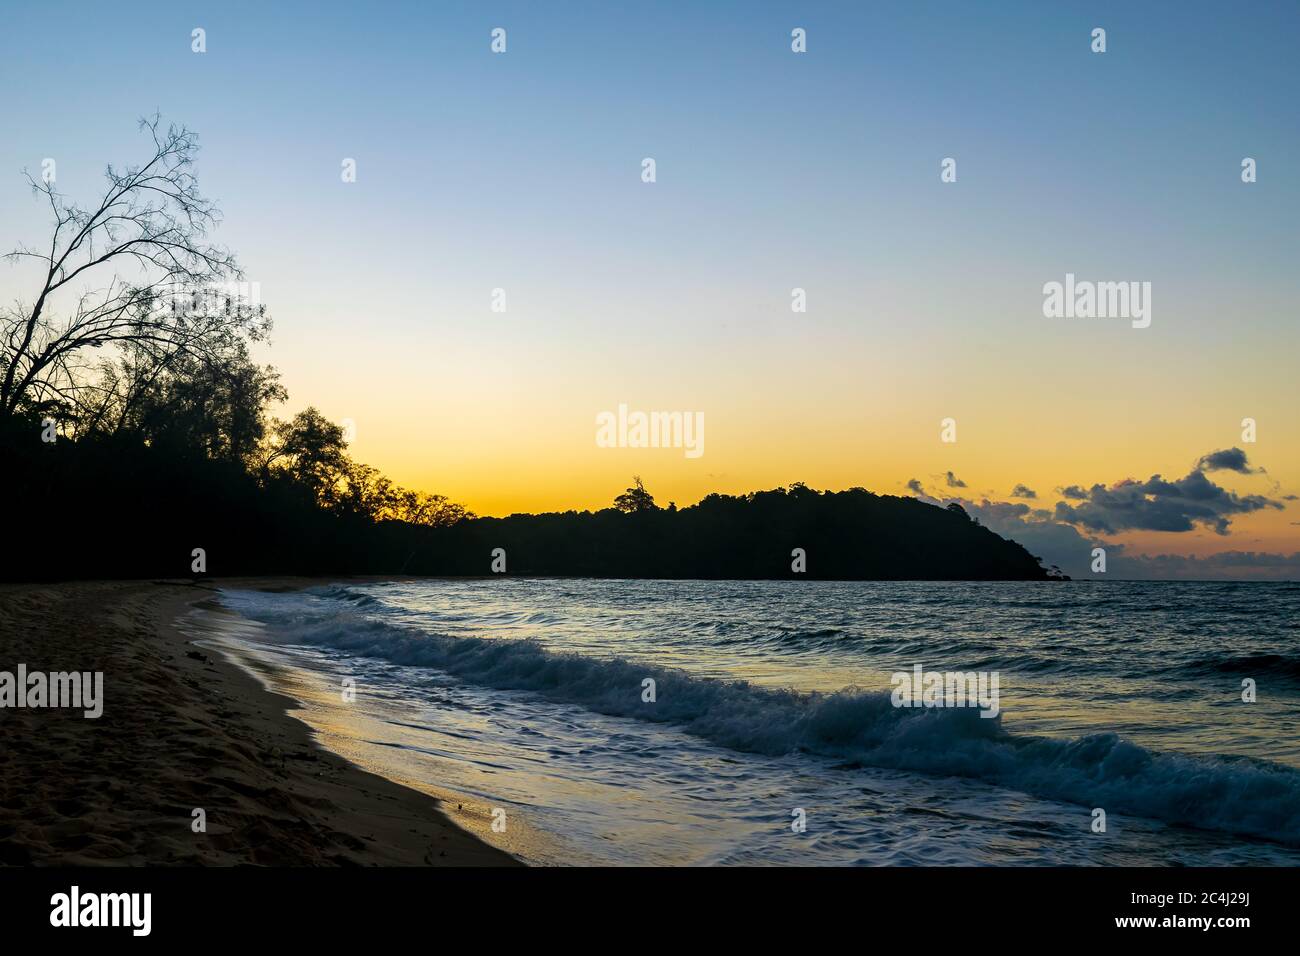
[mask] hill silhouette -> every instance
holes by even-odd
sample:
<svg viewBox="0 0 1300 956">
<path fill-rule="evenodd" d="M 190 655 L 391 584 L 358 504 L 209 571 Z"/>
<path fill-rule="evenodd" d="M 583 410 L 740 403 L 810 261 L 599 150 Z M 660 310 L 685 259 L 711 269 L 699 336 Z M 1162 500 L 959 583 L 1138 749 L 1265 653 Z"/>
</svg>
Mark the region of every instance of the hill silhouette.
<svg viewBox="0 0 1300 956">
<path fill-rule="evenodd" d="M 713 494 L 684 509 L 605 510 L 471 519 L 428 535 L 429 552 L 416 554 L 410 565 L 425 574 L 484 574 L 493 548 L 505 549 L 508 574 L 725 579 L 807 578 L 853 580 L 1044 580 L 1049 575 L 1024 548 L 969 520 L 963 512 L 943 509 L 909 498 L 876 495 L 862 488 L 822 493 L 800 485 L 737 496 Z M 794 572 L 795 549 L 803 549 L 804 571 Z"/>
<path fill-rule="evenodd" d="M 473 576 L 492 574 L 495 549 L 503 549 L 506 575 L 738 579 L 821 579 L 1046 580 L 1050 575 L 1021 545 L 1006 540 L 959 513 L 907 498 L 877 495 L 860 488 L 820 493 L 802 485 L 739 496 L 714 494 L 687 508 L 657 508 L 650 497 L 598 511 L 475 517 L 435 496 L 423 496 L 439 505 L 430 513 L 393 517 L 403 511 L 348 492 L 346 479 L 326 495 L 318 473 L 283 468 L 265 474 L 235 462 L 115 437 L 33 442 L 34 428 L 0 437 L 9 502 L 6 543 L 0 554 L 0 576 L 10 580 L 287 574 L 308 576 L 382 574 Z M 806 572 L 791 571 L 796 547 L 806 554 Z M 195 574 L 193 550 L 203 549 L 203 571 Z M 341 468 L 365 468 L 344 460 Z"/>
</svg>

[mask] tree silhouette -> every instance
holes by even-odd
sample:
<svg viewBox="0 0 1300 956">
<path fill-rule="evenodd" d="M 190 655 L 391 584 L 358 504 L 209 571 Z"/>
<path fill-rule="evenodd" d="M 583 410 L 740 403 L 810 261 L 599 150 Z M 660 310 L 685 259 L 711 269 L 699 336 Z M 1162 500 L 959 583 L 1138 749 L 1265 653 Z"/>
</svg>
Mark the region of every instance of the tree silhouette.
<svg viewBox="0 0 1300 956">
<path fill-rule="evenodd" d="M 66 199 L 50 180 L 27 177 L 33 192 L 45 198 L 53 218 L 49 243 L 38 248 L 20 246 L 6 257 L 13 263 L 34 263 L 38 286 L 31 301 L 0 313 L 0 427 L 20 414 L 78 416 L 101 411 L 106 364 L 100 354 L 90 358 L 89 350 L 130 347 L 129 375 L 119 366 L 111 384 L 127 407 L 143 393 L 133 385 L 149 382 L 182 359 L 220 360 L 245 341 L 261 339 L 270 328 L 264 310 L 236 294 L 211 295 L 212 289 L 243 277 L 234 256 L 206 239 L 221 216 L 215 206 L 200 193 L 191 167 L 198 148 L 196 135 L 184 127 L 163 127 L 158 116 L 140 122 L 152 143 L 153 155 L 139 166 L 106 169 L 106 190 L 97 205 L 84 208 Z"/>
<path fill-rule="evenodd" d="M 170 447 L 180 454 L 196 454 L 253 467 L 268 433 L 268 405 L 288 398 L 275 370 L 252 363 L 242 343 L 215 357 L 179 355 L 164 365 L 155 364 L 150 358 L 139 358 L 135 343 L 125 345 L 117 362 L 103 365 L 97 389 L 86 390 L 79 430 L 85 435 L 100 434 L 138 439 L 156 447 Z"/>
<path fill-rule="evenodd" d="M 639 476 L 634 476 L 634 485 L 628 488 L 614 499 L 614 507 L 620 511 L 628 513 L 648 512 L 658 510 L 653 497 L 645 488 Z"/>
<path fill-rule="evenodd" d="M 315 500 L 324 504 L 334 501 L 334 488 L 345 475 L 349 463 L 343 427 L 327 420 L 315 407 L 309 407 L 286 422 L 278 420 L 274 426 L 274 437 L 262 461 L 263 476 L 269 478 L 273 468 L 280 468 L 296 483 L 310 491 Z"/>
</svg>

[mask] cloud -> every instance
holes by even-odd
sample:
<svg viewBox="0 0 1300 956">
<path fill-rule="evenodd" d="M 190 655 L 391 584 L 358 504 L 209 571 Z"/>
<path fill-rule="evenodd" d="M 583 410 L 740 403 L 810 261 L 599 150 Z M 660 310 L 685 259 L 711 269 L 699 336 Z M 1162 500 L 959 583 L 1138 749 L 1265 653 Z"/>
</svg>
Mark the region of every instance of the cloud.
<svg viewBox="0 0 1300 956">
<path fill-rule="evenodd" d="M 956 501 L 991 531 L 1021 544 L 1046 567 L 1056 566 L 1076 580 L 1101 578 L 1131 580 L 1168 579 L 1208 580 L 1220 579 L 1300 580 L 1300 552 L 1290 554 L 1240 551 L 1227 551 L 1201 557 L 1171 554 L 1149 556 L 1129 553 L 1123 544 L 1087 536 L 1074 527 L 1055 520 L 1051 510 L 1032 508 L 1024 503 L 948 499 L 942 502 L 931 499 L 938 506 Z M 1104 575 L 1092 573 L 1092 549 L 1103 546 L 1107 559 L 1107 570 Z"/>
<path fill-rule="evenodd" d="M 1131 554 L 1122 543 L 1109 539 L 1111 535 L 1132 530 L 1187 532 L 1202 526 L 1227 536 L 1232 516 L 1268 509 L 1283 509 L 1296 495 L 1280 495 L 1282 502 L 1260 495 L 1239 495 L 1215 483 L 1205 473 L 1219 470 L 1266 477 L 1264 467 L 1252 467 L 1240 449 L 1226 449 L 1201 456 L 1188 476 L 1170 481 L 1157 474 L 1144 481 L 1127 478 L 1111 485 L 1095 484 L 1088 488 L 1075 484 L 1054 489 L 1063 499 L 1052 508 L 1024 502 L 1037 500 L 1036 493 L 1019 483 L 1010 494 L 1022 501 L 969 500 L 962 497 L 931 497 L 916 478 L 907 485 L 923 502 L 942 508 L 955 503 L 990 531 L 1021 544 L 1046 567 L 1056 566 L 1076 580 L 1100 577 L 1091 571 L 1093 548 L 1105 548 L 1107 561 L 1106 578 L 1133 580 L 1171 578 L 1199 580 L 1225 579 L 1300 580 L 1300 552 L 1289 554 L 1242 551 L 1226 551 L 1200 557 L 1171 554 L 1149 555 Z M 949 487 L 966 487 L 951 471 L 945 475 Z"/>
<path fill-rule="evenodd" d="M 1090 576 L 1091 551 L 1099 542 L 1086 537 L 1073 526 L 1054 521 L 1052 510 L 1036 509 L 1019 502 L 999 502 L 984 500 L 977 502 L 954 499 L 959 501 L 971 516 L 993 532 L 1021 544 L 1046 567 L 1056 566 L 1075 579 Z"/>
<path fill-rule="evenodd" d="M 1143 483 L 1128 478 L 1109 487 L 1099 484 L 1093 485 L 1079 505 L 1057 502 L 1055 516 L 1058 521 L 1080 526 L 1092 531 L 1111 534 L 1133 530 L 1188 532 L 1200 524 L 1221 535 L 1227 535 L 1231 516 L 1259 511 L 1268 508 L 1283 509 L 1282 503 L 1259 495 L 1239 495 L 1213 483 L 1201 470 L 1194 470 L 1183 478 L 1171 482 L 1156 474 Z"/>
<path fill-rule="evenodd" d="M 1257 473 L 1249 466 L 1246 453 L 1241 449 L 1234 447 L 1229 449 L 1220 450 L 1201 456 L 1196 465 L 1198 471 L 1207 472 L 1223 470 L 1227 470 L 1247 475 Z M 1258 469 L 1261 473 L 1264 469 Z"/>
<path fill-rule="evenodd" d="M 1300 551 L 1290 554 L 1261 552 L 1226 551 L 1202 557 L 1170 554 L 1124 557 L 1118 565 L 1112 564 L 1107 573 L 1117 568 L 1119 576 L 1135 579 L 1189 579 L 1196 580 L 1234 578 L 1260 580 L 1300 580 Z"/>
<path fill-rule="evenodd" d="M 1234 551 L 1199 557 L 1166 554 L 1151 556 L 1129 553 L 1123 544 L 1107 538 L 1125 531 L 1142 530 L 1181 533 L 1205 527 L 1227 536 L 1233 517 L 1267 509 L 1285 509 L 1284 502 L 1260 495 L 1241 495 L 1217 484 L 1206 473 L 1220 471 L 1266 476 L 1265 468 L 1252 466 L 1241 449 L 1225 449 L 1201 456 L 1190 474 L 1172 481 L 1157 474 L 1144 481 L 1128 478 L 1109 485 L 1069 485 L 1055 489 L 1062 499 L 1052 508 L 1024 503 L 1037 500 L 1030 488 L 1018 483 L 1010 495 L 1023 501 L 1006 501 L 921 498 L 942 507 L 955 501 L 989 530 L 1020 543 L 1048 567 L 1055 565 L 1074 578 L 1091 578 L 1092 549 L 1104 546 L 1107 557 L 1107 577 L 1130 579 L 1183 578 L 1189 579 L 1246 578 L 1295 580 L 1300 574 L 1300 554 Z"/>
</svg>

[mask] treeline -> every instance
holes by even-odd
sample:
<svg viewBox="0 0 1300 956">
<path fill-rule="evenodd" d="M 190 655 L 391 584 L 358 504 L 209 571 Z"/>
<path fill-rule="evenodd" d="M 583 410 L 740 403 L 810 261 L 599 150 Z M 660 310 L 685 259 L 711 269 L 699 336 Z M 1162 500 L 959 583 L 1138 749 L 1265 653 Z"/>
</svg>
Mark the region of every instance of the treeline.
<svg viewBox="0 0 1300 956">
<path fill-rule="evenodd" d="M 506 574 L 725 579 L 952 580 L 1045 580 L 1050 574 L 1020 544 L 1004 539 L 968 518 L 956 505 L 946 510 L 909 498 L 876 495 L 859 487 L 839 492 L 819 492 L 801 484 L 738 496 L 711 494 L 695 505 L 681 509 L 657 507 L 639 481 L 613 507 L 593 513 L 577 512 L 470 519 L 414 537 L 423 543 L 407 567 L 419 574 L 464 575 L 489 573 L 495 549 L 504 552 Z"/>
<path fill-rule="evenodd" d="M 348 458 L 342 429 L 310 409 L 285 422 L 271 422 L 247 456 L 229 452 L 231 436 L 221 424 L 220 403 L 193 405 L 206 427 L 177 414 L 153 440 L 133 431 L 50 436 L 50 428 L 35 420 L 11 419 L 0 432 L 7 532 L 0 550 L 0 576 L 10 580 L 220 575 L 388 573 L 401 567 L 381 548 L 380 525 L 406 529 L 408 534 L 462 521 L 469 513 L 443 497 L 399 488 L 372 468 Z"/>
<path fill-rule="evenodd" d="M 7 579 L 392 574 L 465 576 L 511 575 L 745 579 L 804 579 L 1043 580 L 1050 576 L 1026 550 L 959 514 L 908 498 L 880 496 L 859 488 L 822 493 L 800 485 L 740 496 L 710 495 L 692 507 L 659 509 L 650 498 L 640 507 L 490 518 L 473 516 L 442 498 L 394 490 L 367 468 L 345 461 L 331 483 L 323 482 L 319 464 L 294 458 L 262 475 L 231 460 L 177 453 L 176 449 L 107 438 L 5 444 L 10 507 L 1 573 Z M 194 573 L 194 549 L 203 549 L 202 573 Z M 354 468 L 368 477 L 358 485 L 348 480 Z"/>
</svg>

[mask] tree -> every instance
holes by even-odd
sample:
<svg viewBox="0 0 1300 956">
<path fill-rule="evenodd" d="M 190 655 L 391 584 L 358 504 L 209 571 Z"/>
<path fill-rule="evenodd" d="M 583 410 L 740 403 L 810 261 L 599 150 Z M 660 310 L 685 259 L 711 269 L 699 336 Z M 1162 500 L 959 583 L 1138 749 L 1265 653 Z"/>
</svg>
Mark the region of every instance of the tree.
<svg viewBox="0 0 1300 956">
<path fill-rule="evenodd" d="M 472 519 L 475 515 L 460 505 L 450 501 L 442 495 L 398 489 L 396 510 L 393 518 L 412 524 L 438 528 L 449 527 L 463 520 Z"/>
<path fill-rule="evenodd" d="M 262 468 L 264 480 L 269 478 L 274 468 L 283 472 L 295 482 L 306 488 L 317 502 L 328 505 L 338 505 L 337 486 L 351 464 L 346 454 L 346 442 L 342 426 L 332 423 L 312 406 L 295 415 L 289 422 L 275 421 L 273 428 L 274 437 L 263 457 Z"/>
<path fill-rule="evenodd" d="M 815 490 L 811 489 L 803 482 L 794 482 L 787 488 L 787 494 L 793 499 L 799 499 L 816 498 L 818 494 Z"/>
<path fill-rule="evenodd" d="M 196 135 L 184 127 L 167 126 L 156 116 L 139 124 L 152 140 L 153 156 L 139 166 L 106 167 L 106 190 L 97 205 L 86 209 L 66 199 L 50 180 L 27 177 L 33 191 L 47 200 L 53 219 L 49 245 L 36 249 L 21 245 L 6 257 L 12 262 L 33 264 L 37 286 L 33 300 L 0 313 L 0 426 L 23 414 L 57 413 L 82 417 L 102 406 L 106 362 L 88 353 L 106 346 L 128 353 L 133 364 L 128 384 L 152 381 L 159 370 L 174 369 L 181 359 L 209 360 L 228 353 L 242 342 L 264 338 L 270 326 L 263 307 L 251 305 L 237 291 L 212 295 L 221 285 L 243 278 L 234 256 L 206 239 L 220 219 L 219 210 L 200 193 L 191 168 L 198 148 Z M 127 408 L 143 393 L 123 385 L 122 366 L 114 366 L 119 374 L 110 382 Z"/>
<path fill-rule="evenodd" d="M 644 512 L 658 510 L 652 495 L 645 488 L 639 476 L 634 476 L 634 485 L 628 488 L 614 499 L 614 507 L 623 512 L 628 513 Z"/>
<path fill-rule="evenodd" d="M 117 362 L 104 362 L 95 390 L 86 389 L 81 426 L 83 433 L 133 437 L 153 446 L 168 446 L 183 455 L 201 454 L 209 458 L 242 464 L 251 469 L 268 432 L 267 407 L 288 397 L 274 369 L 253 364 L 242 342 L 231 348 L 213 356 L 178 355 L 163 366 L 140 354 L 136 344 L 125 346 Z"/>
<path fill-rule="evenodd" d="M 399 489 L 376 469 L 346 458 L 339 472 L 342 481 L 326 488 L 323 504 L 335 511 L 358 515 L 373 521 L 383 520 L 392 517 L 395 510 Z"/>
</svg>

